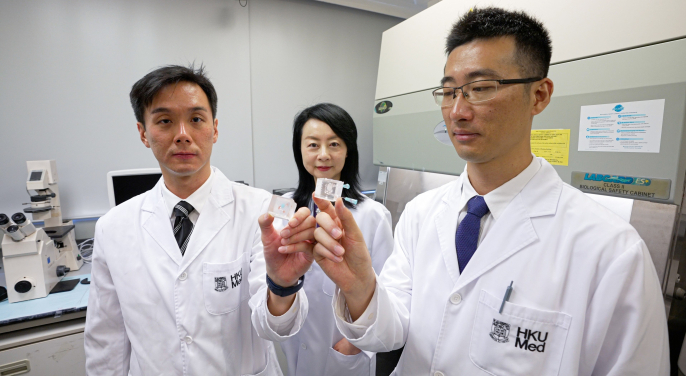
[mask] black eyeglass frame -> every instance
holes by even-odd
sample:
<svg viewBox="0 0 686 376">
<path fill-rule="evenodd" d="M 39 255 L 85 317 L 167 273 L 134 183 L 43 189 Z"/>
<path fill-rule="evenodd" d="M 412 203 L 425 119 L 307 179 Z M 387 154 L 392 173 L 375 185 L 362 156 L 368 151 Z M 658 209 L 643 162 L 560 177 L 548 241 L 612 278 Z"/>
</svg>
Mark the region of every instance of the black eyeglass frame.
<svg viewBox="0 0 686 376">
<path fill-rule="evenodd" d="M 473 81 L 465 84 L 459 87 L 454 87 L 444 86 L 438 87 L 432 91 L 432 95 L 436 102 L 436 91 L 446 88 L 453 89 L 454 91 L 452 100 L 456 100 L 458 89 L 462 94 L 465 99 L 470 103 L 474 103 L 468 100 L 464 93 L 463 87 L 479 82 L 490 81 L 496 82 L 500 85 L 517 84 L 521 84 L 530 83 L 542 80 L 545 77 L 529 77 L 531 78 L 509 79 L 490 79 Z M 496 97 L 485 100 L 476 102 L 475 103 L 486 102 Z M 441 104 L 435 103 L 442 108 Z"/>
</svg>

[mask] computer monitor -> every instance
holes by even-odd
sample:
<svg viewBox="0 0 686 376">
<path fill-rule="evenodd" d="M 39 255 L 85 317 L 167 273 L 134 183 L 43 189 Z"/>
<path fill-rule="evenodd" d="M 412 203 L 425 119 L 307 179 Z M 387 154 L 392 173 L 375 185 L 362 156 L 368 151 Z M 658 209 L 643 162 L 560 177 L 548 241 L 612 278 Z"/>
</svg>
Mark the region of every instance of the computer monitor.
<svg viewBox="0 0 686 376">
<path fill-rule="evenodd" d="M 147 168 L 143 169 L 136 169 L 112 171 L 107 173 L 107 186 L 110 206 L 113 207 L 122 203 L 132 198 L 153 188 L 157 183 L 161 176 L 161 172 L 159 168 Z"/>
</svg>

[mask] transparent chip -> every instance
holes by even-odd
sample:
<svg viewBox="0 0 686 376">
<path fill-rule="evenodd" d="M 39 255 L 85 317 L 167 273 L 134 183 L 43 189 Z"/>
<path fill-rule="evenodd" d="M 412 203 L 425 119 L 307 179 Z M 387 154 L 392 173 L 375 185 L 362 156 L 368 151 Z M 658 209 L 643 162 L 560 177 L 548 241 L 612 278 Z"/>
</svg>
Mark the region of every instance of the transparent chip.
<svg viewBox="0 0 686 376">
<path fill-rule="evenodd" d="M 319 178 L 317 180 L 314 196 L 318 198 L 327 200 L 332 202 L 341 197 L 344 186 L 344 183 L 341 181 L 331 179 Z"/>
<path fill-rule="evenodd" d="M 296 210 L 297 205 L 295 201 L 291 199 L 276 195 L 273 195 L 268 209 L 268 213 L 277 218 L 280 218 L 288 220 L 293 216 Z"/>
</svg>

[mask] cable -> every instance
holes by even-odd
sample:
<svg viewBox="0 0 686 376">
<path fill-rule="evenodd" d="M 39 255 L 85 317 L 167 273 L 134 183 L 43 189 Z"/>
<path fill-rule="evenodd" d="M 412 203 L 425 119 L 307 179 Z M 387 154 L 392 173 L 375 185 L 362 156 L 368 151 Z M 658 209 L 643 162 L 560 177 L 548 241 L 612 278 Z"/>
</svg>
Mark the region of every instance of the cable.
<svg viewBox="0 0 686 376">
<path fill-rule="evenodd" d="M 93 246 L 94 238 L 90 238 L 82 242 L 78 245 L 78 249 L 84 261 L 84 263 L 90 263 L 92 262 L 92 258 Z"/>
<path fill-rule="evenodd" d="M 241 7 L 246 7 L 248 3 L 248 0 L 245 0 L 245 5 L 243 5 L 243 1 L 241 0 L 239 0 L 239 5 L 240 3 Z"/>
</svg>

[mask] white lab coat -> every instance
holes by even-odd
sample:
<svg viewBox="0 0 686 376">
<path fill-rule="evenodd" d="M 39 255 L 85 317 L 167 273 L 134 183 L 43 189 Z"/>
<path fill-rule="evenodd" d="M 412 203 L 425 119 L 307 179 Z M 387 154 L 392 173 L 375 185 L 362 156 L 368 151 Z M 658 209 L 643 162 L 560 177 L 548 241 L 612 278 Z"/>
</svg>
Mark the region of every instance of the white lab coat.
<svg viewBox="0 0 686 376">
<path fill-rule="evenodd" d="M 344 337 L 336 327 L 331 305 L 331 301 L 336 285 L 327 277 L 318 264 L 314 263 L 306 274 L 304 288 L 308 297 L 309 311 L 307 319 L 298 333 L 280 344 L 287 359 L 289 376 L 325 375 L 330 376 L 373 376 L 376 372 L 376 358 L 374 352 L 364 352 L 350 356 L 339 353 L 332 347 Z M 352 214 L 360 228 L 371 255 L 374 270 L 379 274 L 393 249 L 392 221 L 390 212 L 381 204 L 371 199 L 366 199 L 351 210 Z M 286 193 L 284 197 L 292 198 L 292 193 Z M 285 226 L 286 221 L 280 221 L 280 227 Z"/>
<path fill-rule="evenodd" d="M 632 226 L 576 189 L 562 182 L 551 165 L 541 158 L 541 169 L 511 202 L 483 239 L 461 276 L 455 252 L 455 234 L 460 206 L 461 179 L 420 195 L 407 205 L 396 228 L 394 250 L 378 280 L 375 296 L 377 304 L 364 313 L 373 320 L 365 333 L 355 335 L 354 326 L 337 317 L 337 326 L 359 348 L 374 351 L 386 351 L 406 346 L 394 375 L 494 375 L 498 376 L 549 375 L 669 375 L 669 352 L 665 310 L 656 272 L 645 244 Z M 499 311 L 507 287 L 512 280 L 514 289 L 501 315 Z M 337 290 L 334 305 L 338 310 L 345 301 Z"/>
<path fill-rule="evenodd" d="M 282 375 L 272 343 L 257 336 L 277 340 L 284 340 L 267 325 L 265 267 L 258 216 L 266 212 L 271 196 L 265 191 L 230 182 L 219 170 L 214 169 L 215 175 L 211 192 L 196 223 L 184 256 L 180 252 L 173 235 L 169 215 L 161 193 L 162 179 L 153 189 L 110 210 L 96 225 L 92 277 L 85 333 L 86 366 L 88 375 L 133 375 Z M 292 333 L 297 332 L 307 313 L 307 301 L 304 293 L 299 293 L 300 306 L 295 316 Z"/>
</svg>

